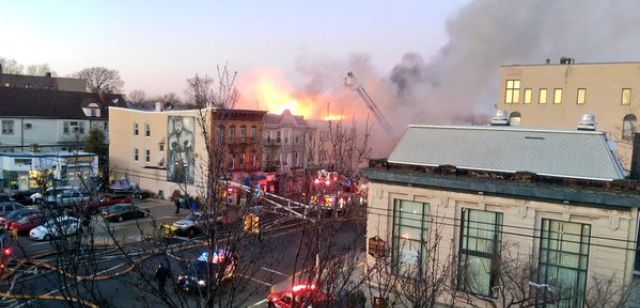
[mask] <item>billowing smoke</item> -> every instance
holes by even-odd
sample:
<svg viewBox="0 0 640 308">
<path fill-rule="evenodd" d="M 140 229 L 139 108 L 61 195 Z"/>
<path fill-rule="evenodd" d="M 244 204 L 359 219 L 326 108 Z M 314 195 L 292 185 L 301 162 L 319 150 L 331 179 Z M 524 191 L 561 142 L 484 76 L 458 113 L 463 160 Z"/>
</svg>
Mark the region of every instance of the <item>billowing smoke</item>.
<svg viewBox="0 0 640 308">
<path fill-rule="evenodd" d="M 341 81 L 347 72 L 353 71 L 394 127 L 394 135 L 389 135 L 379 128 L 373 133 L 380 141 L 397 140 L 409 124 L 476 124 L 493 115 L 501 86 L 498 82 L 500 66 L 512 64 L 543 64 L 548 57 L 554 64 L 563 56 L 575 58 L 577 63 L 586 62 L 637 61 L 640 47 L 640 1 L 573 0 L 553 1 L 538 0 L 522 1 L 500 0 L 475 0 L 458 11 L 447 23 L 448 41 L 432 59 L 424 59 L 419 50 L 407 52 L 390 72 L 378 72 L 368 56 L 363 54 L 350 55 L 346 60 L 324 59 L 307 55 L 301 56 L 296 64 L 298 71 L 307 83 L 298 90 L 306 95 L 315 95 L 316 112 L 330 108 L 332 113 L 342 113 L 349 118 L 366 116 L 368 110 L 354 92 L 344 87 Z"/>
<path fill-rule="evenodd" d="M 412 123 L 449 123 L 469 118 L 471 114 L 493 114 L 500 87 L 498 80 L 500 66 L 510 64 L 543 64 L 548 57 L 555 64 L 562 55 L 575 58 L 577 62 L 639 61 L 640 36 L 637 31 L 640 27 L 640 1 L 569 0 L 561 1 L 542 1 L 475 0 L 461 10 L 447 23 L 448 43 L 442 47 L 437 56 L 425 62 L 418 52 L 407 53 L 392 70 L 388 78 L 393 84 L 393 99 L 384 102 L 387 110 L 397 113 L 397 125 Z"/>
</svg>

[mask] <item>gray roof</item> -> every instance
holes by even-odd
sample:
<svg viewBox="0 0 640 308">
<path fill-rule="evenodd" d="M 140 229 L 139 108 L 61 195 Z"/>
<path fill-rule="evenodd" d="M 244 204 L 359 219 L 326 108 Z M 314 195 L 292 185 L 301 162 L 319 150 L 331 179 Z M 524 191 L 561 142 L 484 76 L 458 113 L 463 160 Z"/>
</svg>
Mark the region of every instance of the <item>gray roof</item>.
<svg viewBox="0 0 640 308">
<path fill-rule="evenodd" d="M 392 163 L 426 166 L 453 165 L 461 169 L 507 172 L 525 171 L 548 176 L 604 180 L 624 179 L 625 175 L 620 163 L 610 149 L 606 135 L 602 132 L 543 130 L 496 127 L 464 127 L 411 125 L 387 160 Z"/>
</svg>

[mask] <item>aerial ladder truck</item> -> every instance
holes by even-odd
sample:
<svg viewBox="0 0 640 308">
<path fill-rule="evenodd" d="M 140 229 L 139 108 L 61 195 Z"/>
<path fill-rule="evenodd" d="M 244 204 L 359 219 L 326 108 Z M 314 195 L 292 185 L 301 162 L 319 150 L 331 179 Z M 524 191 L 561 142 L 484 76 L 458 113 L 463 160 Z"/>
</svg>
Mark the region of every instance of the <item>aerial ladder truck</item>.
<svg viewBox="0 0 640 308">
<path fill-rule="evenodd" d="M 344 80 L 344 85 L 349 88 L 355 91 L 365 103 L 369 109 L 373 114 L 377 120 L 389 134 L 392 132 L 392 128 L 380 110 L 366 91 L 361 83 L 359 83 L 352 72 L 348 72 Z"/>
</svg>

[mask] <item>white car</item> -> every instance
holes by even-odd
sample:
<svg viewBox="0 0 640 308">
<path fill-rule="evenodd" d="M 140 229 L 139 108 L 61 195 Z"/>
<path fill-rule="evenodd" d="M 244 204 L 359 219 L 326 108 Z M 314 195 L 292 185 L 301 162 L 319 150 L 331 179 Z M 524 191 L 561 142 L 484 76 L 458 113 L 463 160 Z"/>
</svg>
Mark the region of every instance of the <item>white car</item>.
<svg viewBox="0 0 640 308">
<path fill-rule="evenodd" d="M 74 234 L 76 234 L 81 231 L 81 220 L 77 218 L 68 216 L 64 216 L 49 220 L 49 221 L 45 224 L 32 229 L 29 233 L 30 239 L 35 240 L 43 240 L 48 241 L 54 238 L 62 237 Z"/>
</svg>

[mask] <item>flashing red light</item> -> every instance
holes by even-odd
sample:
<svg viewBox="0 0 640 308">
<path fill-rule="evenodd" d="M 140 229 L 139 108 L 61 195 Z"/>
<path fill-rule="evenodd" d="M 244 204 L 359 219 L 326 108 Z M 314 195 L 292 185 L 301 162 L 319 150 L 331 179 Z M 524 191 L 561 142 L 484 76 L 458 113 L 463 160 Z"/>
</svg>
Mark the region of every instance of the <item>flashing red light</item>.
<svg viewBox="0 0 640 308">
<path fill-rule="evenodd" d="M 5 264 L 4 263 L 0 263 L 0 269 L 4 269 L 5 268 Z"/>
<path fill-rule="evenodd" d="M 233 188 L 229 188 L 226 190 L 230 193 L 234 192 L 233 191 Z"/>
<path fill-rule="evenodd" d="M 328 186 L 332 183 L 331 182 L 330 180 L 326 180 L 325 184 Z"/>
<path fill-rule="evenodd" d="M 316 185 L 320 183 L 320 180 L 316 178 L 314 181 L 314 182 Z"/>
<path fill-rule="evenodd" d="M 10 248 L 5 248 L 4 251 L 4 255 L 9 256 L 13 255 L 12 254 L 12 249 Z"/>
</svg>

